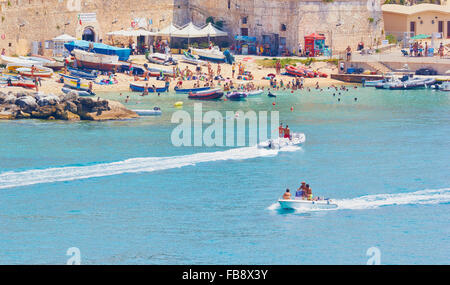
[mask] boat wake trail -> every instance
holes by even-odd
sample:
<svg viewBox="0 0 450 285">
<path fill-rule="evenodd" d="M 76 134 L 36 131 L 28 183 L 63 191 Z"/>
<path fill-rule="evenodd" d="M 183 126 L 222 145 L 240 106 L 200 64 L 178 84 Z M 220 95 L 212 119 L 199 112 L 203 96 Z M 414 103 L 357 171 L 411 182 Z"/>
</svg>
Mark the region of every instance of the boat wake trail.
<svg viewBox="0 0 450 285">
<path fill-rule="evenodd" d="M 373 209 L 385 206 L 402 205 L 438 204 L 450 203 L 450 188 L 443 188 L 441 189 L 429 189 L 406 193 L 390 194 L 384 194 L 368 195 L 350 199 L 336 199 L 332 200 L 338 205 L 338 208 L 330 209 L 308 209 L 296 210 L 296 212 L 324 211 L 347 210 L 356 210 Z M 268 207 L 268 209 L 274 211 L 279 211 L 281 209 L 278 203 L 275 203 Z"/>
<path fill-rule="evenodd" d="M 135 158 L 117 162 L 109 163 L 104 163 L 86 166 L 75 166 L 40 169 L 29 170 L 20 172 L 8 172 L 0 173 L 0 189 L 10 188 L 37 184 L 67 181 L 99 177 L 118 175 L 126 173 L 152 172 L 194 165 L 198 163 L 219 161 L 232 160 L 245 160 L 260 157 L 275 156 L 282 151 L 296 151 L 302 148 L 295 146 L 291 146 L 278 150 L 263 149 L 255 147 L 249 147 L 237 148 L 224 151 L 212 152 L 170 157 L 155 157 Z"/>
</svg>

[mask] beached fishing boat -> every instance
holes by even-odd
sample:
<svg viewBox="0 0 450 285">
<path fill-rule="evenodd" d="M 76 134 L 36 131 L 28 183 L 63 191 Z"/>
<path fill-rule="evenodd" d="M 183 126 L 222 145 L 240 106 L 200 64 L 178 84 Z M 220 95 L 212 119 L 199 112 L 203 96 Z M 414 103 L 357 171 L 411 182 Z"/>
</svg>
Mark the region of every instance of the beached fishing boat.
<svg viewBox="0 0 450 285">
<path fill-rule="evenodd" d="M 176 87 L 175 88 L 176 93 L 187 93 L 185 94 L 192 92 L 194 93 L 197 92 L 209 90 L 212 88 L 210 87 L 204 87 L 196 88 L 184 89 L 180 89 Z"/>
<path fill-rule="evenodd" d="M 66 87 L 75 90 L 84 91 L 88 91 L 89 89 L 89 83 L 81 81 L 82 80 L 76 79 L 71 79 L 66 77 L 62 77 L 64 78 L 64 87 Z"/>
<path fill-rule="evenodd" d="M 52 58 L 47 57 L 38 55 L 33 55 L 31 56 L 20 56 L 19 58 L 26 60 L 35 61 L 40 63 L 45 67 L 50 68 L 53 70 L 59 70 L 63 68 L 64 67 L 64 63 L 63 62 L 59 62 L 55 60 Z"/>
<path fill-rule="evenodd" d="M 149 75 L 152 77 L 160 77 L 161 75 L 170 77 L 174 77 L 174 75 L 173 71 L 169 70 L 159 69 L 161 68 L 157 68 L 151 67 L 153 68 L 148 68 Z"/>
<path fill-rule="evenodd" d="M 96 94 L 91 92 L 79 90 L 76 90 L 71 88 L 63 87 L 62 90 L 62 92 L 66 94 L 71 92 L 75 92 L 77 95 L 82 97 L 95 96 Z"/>
<path fill-rule="evenodd" d="M 85 79 L 91 80 L 95 80 L 97 77 L 97 73 L 95 72 L 88 72 L 73 68 L 68 67 L 67 69 L 72 76 Z"/>
<path fill-rule="evenodd" d="M 177 63 L 177 61 L 173 58 L 167 55 L 159 53 L 154 53 L 152 54 L 147 54 L 146 57 L 149 62 L 162 65 L 176 65 Z"/>
<path fill-rule="evenodd" d="M 183 54 L 182 60 L 187 63 L 189 63 L 195 65 L 207 65 L 207 62 L 202 60 L 197 59 L 195 56 L 190 53 L 185 51 Z"/>
<path fill-rule="evenodd" d="M 215 88 L 217 89 L 212 89 L 204 91 L 194 92 L 189 93 L 188 97 L 189 99 L 206 100 L 214 100 L 222 98 L 224 94 L 222 90 L 219 88 Z"/>
<path fill-rule="evenodd" d="M 242 100 L 248 97 L 248 93 L 247 92 L 235 91 L 233 92 L 228 92 L 225 96 L 230 100 Z"/>
<path fill-rule="evenodd" d="M 20 67 L 22 68 L 17 68 L 16 71 L 21 75 L 27 77 L 38 77 L 49 78 L 52 76 L 53 72 L 50 68 L 40 67 L 35 67 L 36 71 L 32 71 L 32 68 L 28 67 Z"/>
<path fill-rule="evenodd" d="M 121 65 L 118 60 L 120 58 L 116 55 L 107 55 L 89 52 L 81 50 L 75 49 L 72 51 L 79 66 L 85 68 L 106 71 L 117 71 Z"/>
<path fill-rule="evenodd" d="M 33 65 L 37 65 L 35 66 L 41 65 L 42 67 L 42 63 L 37 61 L 22 59 L 18 57 L 10 57 L 2 55 L 0 55 L 0 57 L 2 64 L 6 65 L 11 64 L 15 65 L 19 65 L 22 67 L 29 67 Z"/>
<path fill-rule="evenodd" d="M 210 49 L 199 49 L 191 48 L 192 52 L 196 54 L 199 58 L 204 60 L 218 62 L 224 62 L 226 61 L 226 57 L 223 52 L 221 52 L 219 48 L 216 46 Z"/>
<path fill-rule="evenodd" d="M 3 81 L 2 79 L 2 84 L 7 84 L 5 85 L 16 87 L 31 88 L 35 88 L 36 86 L 36 85 L 35 81 L 31 80 L 23 79 L 18 79 L 10 78 Z"/>
<path fill-rule="evenodd" d="M 161 93 L 169 91 L 167 86 L 163 87 L 159 87 L 153 88 L 153 87 L 149 85 L 136 83 L 132 82 L 130 82 L 130 89 L 134 92 L 144 92 L 144 89 L 147 88 L 147 91 L 150 93 Z"/>
</svg>

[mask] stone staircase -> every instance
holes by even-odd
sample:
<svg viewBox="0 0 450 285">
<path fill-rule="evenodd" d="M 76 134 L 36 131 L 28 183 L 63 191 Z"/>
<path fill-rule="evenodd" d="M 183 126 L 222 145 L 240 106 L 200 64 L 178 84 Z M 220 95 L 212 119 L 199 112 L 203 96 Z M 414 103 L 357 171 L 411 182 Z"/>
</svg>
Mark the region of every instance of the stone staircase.
<svg viewBox="0 0 450 285">
<path fill-rule="evenodd" d="M 390 67 L 383 63 L 381 62 L 375 61 L 373 62 L 367 62 L 366 64 L 371 67 L 372 70 L 377 71 L 380 73 L 385 74 L 390 73 L 393 71 Z"/>
</svg>

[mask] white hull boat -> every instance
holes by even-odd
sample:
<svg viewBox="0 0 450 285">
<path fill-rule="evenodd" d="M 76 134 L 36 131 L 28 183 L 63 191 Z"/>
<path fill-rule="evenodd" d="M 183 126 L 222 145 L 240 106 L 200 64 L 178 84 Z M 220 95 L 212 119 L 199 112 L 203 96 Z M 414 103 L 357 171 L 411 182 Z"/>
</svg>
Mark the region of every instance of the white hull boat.
<svg viewBox="0 0 450 285">
<path fill-rule="evenodd" d="M 443 82 L 439 88 L 440 91 L 445 91 L 450 92 L 450 81 L 445 81 L 447 82 Z"/>
<path fill-rule="evenodd" d="M 225 56 L 220 50 L 218 47 L 215 47 L 211 49 L 197 49 L 193 48 L 191 49 L 195 54 L 199 56 L 200 59 L 209 60 L 215 61 L 224 62 L 226 57 Z"/>
<path fill-rule="evenodd" d="M 33 65 L 40 66 L 42 66 L 43 63 L 41 62 L 32 60 L 24 59 L 16 57 L 10 57 L 2 55 L 0 55 L 1 61 L 4 65 L 12 64 L 13 65 L 19 65 L 25 67 L 29 67 Z"/>
<path fill-rule="evenodd" d="M 287 200 L 283 199 L 279 199 L 278 201 L 282 209 L 294 209 L 298 210 L 305 209 L 334 209 L 338 207 L 338 205 L 331 200 L 328 199 L 322 200 L 313 201 L 297 199 L 291 199 Z"/>
<path fill-rule="evenodd" d="M 162 111 L 158 108 L 154 108 L 156 109 L 148 110 L 131 110 L 133 111 L 140 116 L 157 116 L 162 115 Z"/>
<path fill-rule="evenodd" d="M 116 55 L 107 55 L 89 52 L 81 50 L 75 49 L 74 48 L 73 53 L 77 61 L 81 67 L 106 71 L 116 71 L 120 65 L 118 61 L 119 57 Z"/>
<path fill-rule="evenodd" d="M 283 138 L 271 139 L 267 141 L 263 142 L 258 145 L 259 148 L 274 149 L 279 149 L 290 146 L 298 146 L 302 144 L 306 141 L 306 137 L 305 134 L 301 133 L 292 133 L 291 138 Z"/>
</svg>

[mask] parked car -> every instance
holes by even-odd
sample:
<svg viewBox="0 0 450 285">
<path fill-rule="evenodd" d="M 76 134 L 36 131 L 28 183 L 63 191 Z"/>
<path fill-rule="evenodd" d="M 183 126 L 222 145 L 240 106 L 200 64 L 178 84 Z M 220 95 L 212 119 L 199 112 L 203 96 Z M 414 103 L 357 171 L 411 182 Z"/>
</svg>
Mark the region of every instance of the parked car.
<svg viewBox="0 0 450 285">
<path fill-rule="evenodd" d="M 415 73 L 417 75 L 437 75 L 437 71 L 431 68 L 420 68 L 422 69 L 418 69 Z"/>
</svg>

